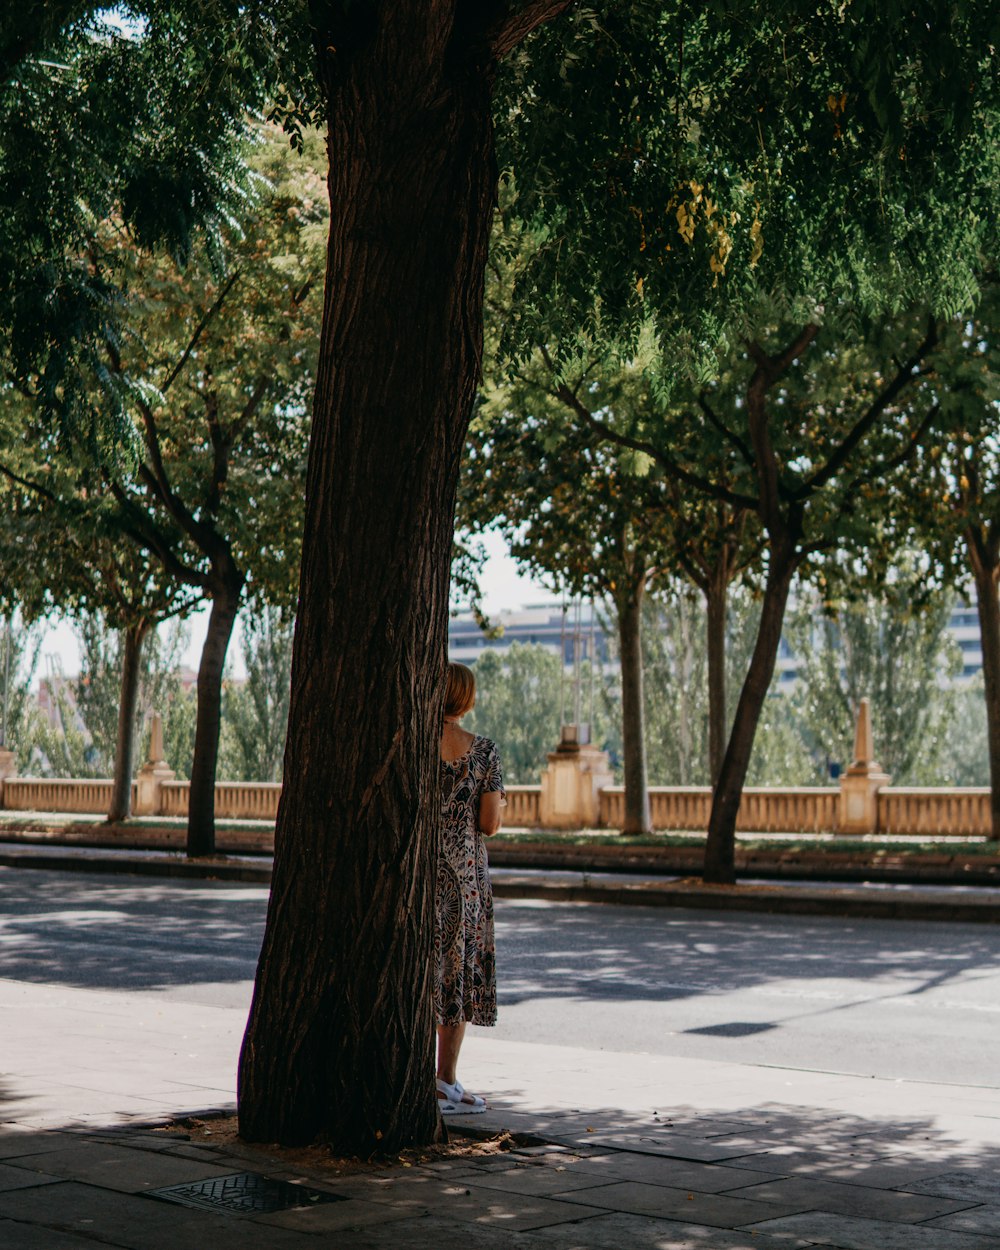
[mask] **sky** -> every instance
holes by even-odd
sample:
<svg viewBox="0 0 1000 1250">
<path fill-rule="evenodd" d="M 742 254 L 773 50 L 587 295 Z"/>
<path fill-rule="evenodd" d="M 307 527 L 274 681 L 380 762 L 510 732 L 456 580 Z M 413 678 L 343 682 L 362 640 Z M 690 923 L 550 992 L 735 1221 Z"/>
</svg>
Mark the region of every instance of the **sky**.
<svg viewBox="0 0 1000 1250">
<path fill-rule="evenodd" d="M 482 542 L 489 555 L 481 579 L 485 611 L 489 614 L 518 609 L 530 604 L 553 601 L 557 596 L 542 584 L 519 574 L 502 537 L 494 533 L 487 533 Z M 72 626 L 68 621 L 53 622 L 44 639 L 36 679 L 46 675 L 48 667 L 47 657 L 52 655 L 68 676 L 76 674 L 80 667 L 79 650 Z M 190 640 L 182 662 L 186 667 L 197 669 L 208 620 L 208 609 L 189 617 Z M 238 637 L 234 635 L 228 656 L 233 676 L 240 677 L 244 674 Z"/>
</svg>

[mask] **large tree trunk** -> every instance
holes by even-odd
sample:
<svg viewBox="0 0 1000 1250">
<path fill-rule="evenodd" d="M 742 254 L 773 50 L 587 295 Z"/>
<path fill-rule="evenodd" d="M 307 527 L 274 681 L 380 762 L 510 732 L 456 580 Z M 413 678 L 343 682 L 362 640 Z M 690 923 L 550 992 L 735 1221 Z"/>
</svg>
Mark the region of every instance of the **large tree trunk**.
<svg viewBox="0 0 1000 1250">
<path fill-rule="evenodd" d="M 458 469 L 480 369 L 483 281 L 495 188 L 488 65 L 475 63 L 472 49 L 432 45 L 395 28 L 336 68 L 330 56 L 330 186 L 332 211 L 324 317 L 307 486 L 305 535 L 282 800 L 279 808 L 271 903 L 240 1067 L 240 1133 L 247 1139 L 295 1144 L 323 1137 L 337 1154 L 362 1155 L 429 1141 L 440 1131 L 433 1076 L 433 899 L 438 837 L 438 748 L 447 634 L 448 582 Z"/>
<path fill-rule="evenodd" d="M 621 667 L 625 810 L 623 835 L 647 834 L 652 830 L 648 789 L 644 719 L 642 647 L 641 642 L 641 614 L 644 584 L 640 583 L 631 594 L 622 596 L 617 606 Z"/>
<path fill-rule="evenodd" d="M 725 751 L 727 732 L 726 687 L 726 632 L 729 576 L 728 570 L 721 562 L 705 588 L 708 685 L 709 749 L 709 776 L 713 788 L 718 783 Z"/>
<path fill-rule="evenodd" d="M 197 683 L 197 705 L 195 739 L 190 783 L 187 835 L 187 853 L 189 857 L 209 856 L 215 852 L 215 791 L 222 708 L 222 683 L 226 656 L 239 607 L 244 581 L 244 576 L 233 568 L 220 578 L 213 590 L 212 605 L 207 632 L 201 655 Z"/>
<path fill-rule="evenodd" d="M 1000 839 L 1000 600 L 998 596 L 998 580 L 1000 576 L 1000 565 L 991 555 L 985 536 L 969 529 L 965 536 L 968 554 L 975 581 L 980 629 L 985 701 L 987 718 L 987 735 L 991 790 L 991 839 Z"/>
<path fill-rule="evenodd" d="M 122 630 L 123 654 L 115 762 L 111 801 L 107 818 L 110 823 L 128 819 L 131 813 L 131 802 L 136 736 L 137 706 L 140 680 L 142 647 L 149 630 L 149 622 L 143 621 Z"/>
<path fill-rule="evenodd" d="M 706 844 L 703 878 L 707 882 L 729 884 L 735 882 L 735 845 L 736 821 L 759 719 L 774 672 L 791 581 L 798 562 L 793 545 L 777 550 L 772 546 L 759 628 L 748 672 L 742 688 L 728 744 L 713 797 Z"/>
</svg>

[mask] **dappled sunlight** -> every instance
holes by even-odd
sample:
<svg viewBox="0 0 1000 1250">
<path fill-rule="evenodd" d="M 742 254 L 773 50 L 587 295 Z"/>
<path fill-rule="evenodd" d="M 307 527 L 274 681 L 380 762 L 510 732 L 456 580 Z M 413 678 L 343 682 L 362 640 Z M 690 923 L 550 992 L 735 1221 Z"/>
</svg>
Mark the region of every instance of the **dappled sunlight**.
<svg viewBox="0 0 1000 1250">
<path fill-rule="evenodd" d="M 266 889 L 200 882 L 156 881 L 139 884 L 127 878 L 85 875 L 67 876 L 50 872 L 0 868 L 2 907 L 0 915 L 0 977 L 13 980 L 102 989 L 156 989 L 207 983 L 240 982 L 252 979 L 262 937 L 267 898 Z"/>
<path fill-rule="evenodd" d="M 971 983 L 1000 974 L 1000 934 L 988 927 L 829 918 L 771 917 L 735 913 L 669 912 L 654 908 L 612 908 L 553 902 L 528 907 L 520 901 L 500 900 L 497 905 L 498 935 L 505 972 L 500 988 L 503 1001 L 520 1001 L 534 993 L 545 997 L 596 993 L 598 997 L 620 998 L 626 989 L 638 997 L 727 992 L 735 986 L 779 985 L 809 979 L 813 996 L 823 979 L 856 995 L 859 979 L 871 985 L 871 998 L 925 994 L 957 981 Z M 925 940 L 921 946 L 912 942 L 915 928 Z"/>
</svg>

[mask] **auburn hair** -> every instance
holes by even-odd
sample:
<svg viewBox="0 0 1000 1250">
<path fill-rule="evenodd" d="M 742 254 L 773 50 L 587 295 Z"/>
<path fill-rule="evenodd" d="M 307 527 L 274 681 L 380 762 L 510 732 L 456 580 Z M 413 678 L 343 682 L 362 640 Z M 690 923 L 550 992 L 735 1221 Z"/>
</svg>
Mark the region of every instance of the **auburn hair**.
<svg viewBox="0 0 1000 1250">
<path fill-rule="evenodd" d="M 472 669 L 463 664 L 451 662 L 448 666 L 444 713 L 444 717 L 461 717 L 471 710 L 475 701 L 476 680 Z"/>
</svg>

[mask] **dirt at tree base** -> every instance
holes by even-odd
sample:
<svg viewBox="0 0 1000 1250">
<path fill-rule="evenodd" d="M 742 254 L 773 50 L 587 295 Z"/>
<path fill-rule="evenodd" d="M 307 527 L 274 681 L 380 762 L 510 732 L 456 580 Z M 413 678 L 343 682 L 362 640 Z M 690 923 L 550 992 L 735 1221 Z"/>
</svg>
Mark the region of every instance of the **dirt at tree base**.
<svg viewBox="0 0 1000 1250">
<path fill-rule="evenodd" d="M 258 1155 L 272 1165 L 278 1161 L 284 1168 L 326 1172 L 336 1176 L 381 1172 L 390 1167 L 411 1167 L 460 1159 L 479 1159 L 493 1157 L 526 1147 L 546 1144 L 541 1139 L 530 1135 L 506 1131 L 498 1134 L 477 1133 L 473 1127 L 447 1125 L 449 1141 L 366 1158 L 333 1156 L 329 1147 L 319 1144 L 302 1147 L 286 1147 L 270 1143 L 248 1143 L 239 1137 L 237 1115 L 183 1118 L 162 1126 L 155 1131 L 196 1144 L 235 1149 L 243 1156 Z"/>
</svg>

